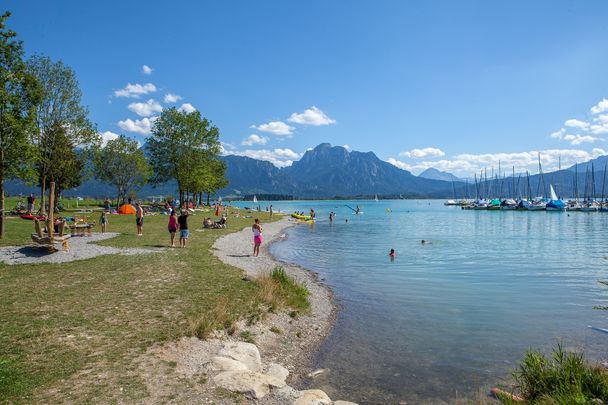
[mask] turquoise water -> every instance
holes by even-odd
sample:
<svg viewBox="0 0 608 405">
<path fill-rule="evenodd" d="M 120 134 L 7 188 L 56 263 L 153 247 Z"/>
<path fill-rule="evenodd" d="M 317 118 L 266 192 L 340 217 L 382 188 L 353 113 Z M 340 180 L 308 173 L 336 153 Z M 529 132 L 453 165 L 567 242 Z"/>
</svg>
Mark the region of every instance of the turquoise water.
<svg viewBox="0 0 608 405">
<path fill-rule="evenodd" d="M 333 290 L 341 309 L 336 326 L 317 354 L 316 366 L 331 369 L 316 379 L 312 385 L 326 389 L 331 396 L 363 403 L 389 403 L 400 399 L 410 403 L 452 401 L 456 398 L 470 398 L 508 377 L 529 347 L 548 350 L 559 341 L 567 348 L 582 349 L 593 359 L 605 360 L 608 334 L 589 329 L 588 325 L 608 328 L 608 312 L 592 309 L 597 305 L 608 305 L 608 287 L 598 283 L 597 279 L 608 279 L 608 213 L 487 211 L 462 210 L 457 207 L 444 207 L 442 201 L 397 200 L 354 202 L 328 201 L 273 203 L 275 209 L 307 211 L 313 206 L 319 218 L 313 226 L 301 224 L 288 230 L 288 240 L 274 244 L 270 251 L 279 258 L 316 271 Z M 363 215 L 355 215 L 345 205 L 362 205 Z M 328 215 L 333 210 L 338 214 L 334 224 L 329 224 Z M 396 260 L 390 261 L 388 255 L 390 247 L 397 251 Z M 423 245 L 422 238 L 433 243 Z"/>
</svg>

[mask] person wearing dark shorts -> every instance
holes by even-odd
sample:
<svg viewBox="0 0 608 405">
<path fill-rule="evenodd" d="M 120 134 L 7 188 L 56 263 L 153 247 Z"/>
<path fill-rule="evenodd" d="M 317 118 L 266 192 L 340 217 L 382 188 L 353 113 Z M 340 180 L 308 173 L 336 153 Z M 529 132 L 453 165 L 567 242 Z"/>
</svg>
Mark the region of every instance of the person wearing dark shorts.
<svg viewBox="0 0 608 405">
<path fill-rule="evenodd" d="M 142 237 L 143 233 L 143 224 L 144 220 L 143 215 L 143 207 L 142 209 L 140 202 L 136 203 L 136 217 L 137 235 Z"/>
<path fill-rule="evenodd" d="M 188 217 L 188 211 L 184 210 L 177 220 L 180 232 L 180 247 L 185 248 L 189 235 L 189 233 L 187 221 Z"/>
</svg>

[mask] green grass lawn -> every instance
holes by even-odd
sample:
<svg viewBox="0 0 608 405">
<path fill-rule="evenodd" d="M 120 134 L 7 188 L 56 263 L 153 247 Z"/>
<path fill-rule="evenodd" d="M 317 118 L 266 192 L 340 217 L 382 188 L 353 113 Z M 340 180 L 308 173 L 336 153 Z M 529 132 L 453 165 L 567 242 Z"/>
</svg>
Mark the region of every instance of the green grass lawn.
<svg viewBox="0 0 608 405">
<path fill-rule="evenodd" d="M 190 239 L 187 249 L 168 249 L 160 253 L 132 256 L 108 255 L 72 263 L 9 266 L 0 263 L 0 403 L 113 403 L 145 398 L 147 394 L 143 381 L 138 377 L 135 359 L 153 345 L 191 334 L 193 320 L 210 317 L 220 304 L 226 313 L 223 319 L 234 319 L 252 316 L 261 311 L 262 300 L 259 296 L 259 285 L 242 280 L 242 271 L 222 263 L 209 252 L 213 242 L 221 235 L 239 230 L 251 223 L 251 219 L 229 217 L 230 229 L 194 231 L 201 228 L 204 213 L 190 217 Z M 162 215 L 145 217 L 144 237 L 136 237 L 134 216 L 111 215 L 108 231 L 122 233 L 117 237 L 102 243 L 122 247 L 169 247 L 169 235 L 166 229 L 167 217 Z M 7 219 L 6 238 L 0 241 L 1 246 L 29 244 L 34 223 L 20 219 Z M 266 213 L 255 213 L 264 221 L 268 220 Z"/>
</svg>

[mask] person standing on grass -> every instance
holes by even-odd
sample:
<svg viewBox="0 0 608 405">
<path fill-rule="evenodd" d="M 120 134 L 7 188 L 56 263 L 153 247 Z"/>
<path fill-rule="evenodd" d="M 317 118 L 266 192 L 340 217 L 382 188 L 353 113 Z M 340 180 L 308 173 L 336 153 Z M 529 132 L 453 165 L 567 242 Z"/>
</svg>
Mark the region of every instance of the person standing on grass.
<svg viewBox="0 0 608 405">
<path fill-rule="evenodd" d="M 181 215 L 179 216 L 177 220 L 180 232 L 180 247 L 185 248 L 189 235 L 188 225 L 187 222 L 188 216 L 188 212 L 187 210 L 183 210 Z"/>
<path fill-rule="evenodd" d="M 171 246 L 171 247 L 175 247 L 174 241 L 178 226 L 177 218 L 176 213 L 175 211 L 171 211 L 168 224 L 168 230 L 170 234 Z"/>
<path fill-rule="evenodd" d="M 102 211 L 101 216 L 99 221 L 101 226 L 101 232 L 104 233 L 106 232 L 108 223 L 107 213 L 106 211 Z"/>
<path fill-rule="evenodd" d="M 144 221 L 143 214 L 143 207 L 142 209 L 140 202 L 136 203 L 136 217 L 137 235 L 139 236 L 143 236 L 143 219 Z"/>
<path fill-rule="evenodd" d="M 253 226 L 252 224 L 252 231 L 254 235 L 254 245 L 253 256 L 256 257 L 259 255 L 260 246 L 263 242 L 262 229 L 259 219 L 255 218 Z"/>
<path fill-rule="evenodd" d="M 28 195 L 27 202 L 27 212 L 31 214 L 34 210 L 35 198 L 33 193 L 31 193 L 29 197 Z"/>
</svg>

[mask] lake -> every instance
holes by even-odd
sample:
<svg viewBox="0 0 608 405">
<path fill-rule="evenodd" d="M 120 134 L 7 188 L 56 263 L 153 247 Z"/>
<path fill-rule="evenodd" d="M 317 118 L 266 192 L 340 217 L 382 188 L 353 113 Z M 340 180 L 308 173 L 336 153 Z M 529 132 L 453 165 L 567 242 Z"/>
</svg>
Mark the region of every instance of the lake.
<svg viewBox="0 0 608 405">
<path fill-rule="evenodd" d="M 507 379 L 528 348 L 538 348 L 547 352 L 560 341 L 567 349 L 583 349 L 590 359 L 605 359 L 608 335 L 587 326 L 608 327 L 608 312 L 592 308 L 608 305 L 608 287 L 597 282 L 608 278 L 608 213 L 489 211 L 462 210 L 458 207 L 447 207 L 437 200 L 382 200 L 376 201 L 305 201 L 273 202 L 274 209 L 308 211 L 312 206 L 318 214 L 315 225 L 301 224 L 287 230 L 287 240 L 271 245 L 271 253 L 282 260 L 299 264 L 318 273 L 332 289 L 341 308 L 337 324 L 316 355 L 314 366 L 330 370 L 315 379 L 311 386 L 326 390 L 330 396 L 365 403 L 393 403 L 402 400 L 412 403 L 452 402 L 457 398 L 470 398 Z M 355 216 L 351 208 L 358 204 L 364 213 Z M 338 213 L 333 224 L 328 219 L 330 210 Z M 397 251 L 393 262 L 388 255 L 391 247 Z M 269 202 L 259 202 L 264 208 Z"/>
</svg>

